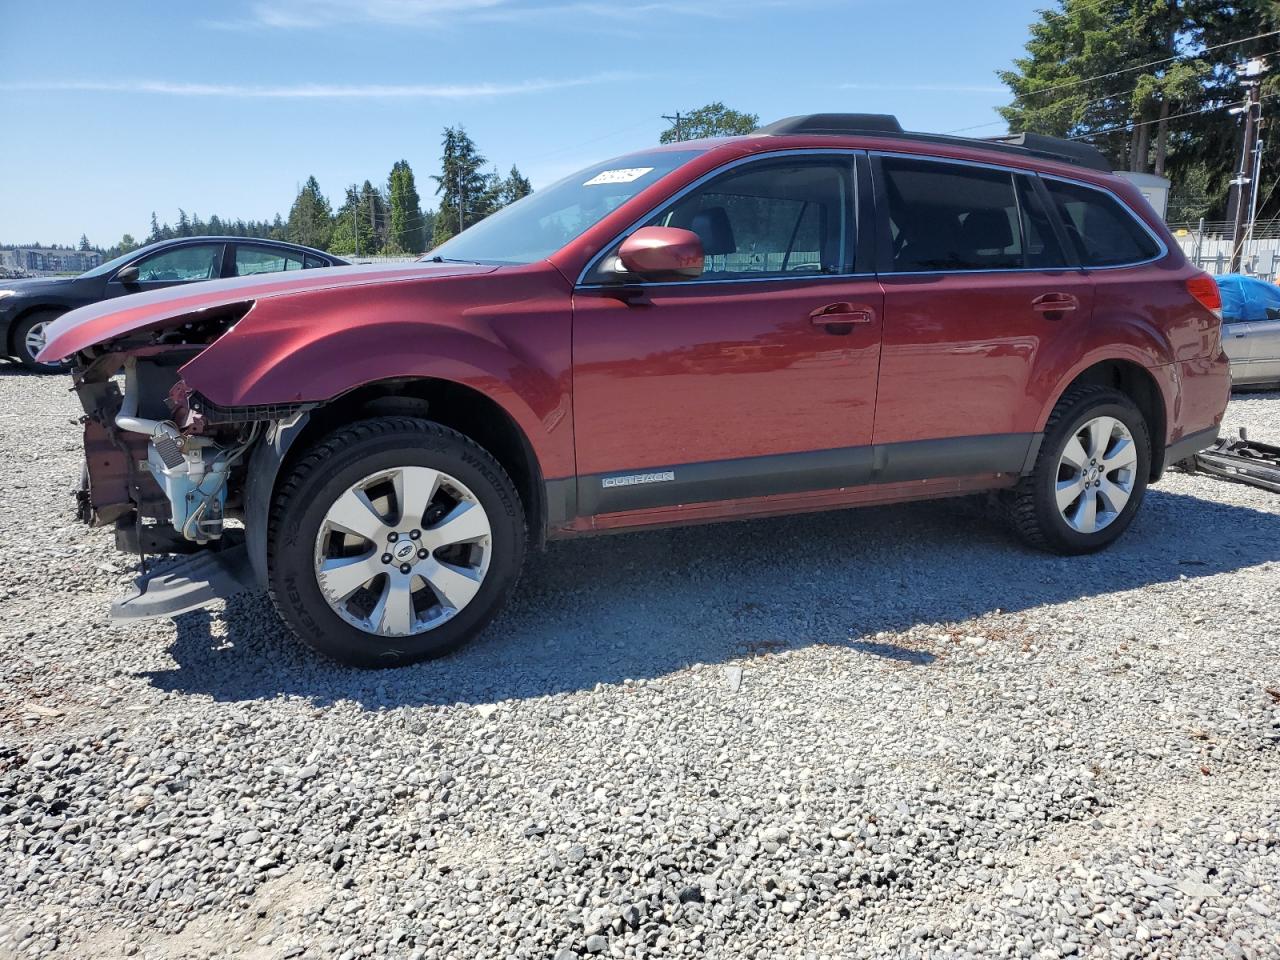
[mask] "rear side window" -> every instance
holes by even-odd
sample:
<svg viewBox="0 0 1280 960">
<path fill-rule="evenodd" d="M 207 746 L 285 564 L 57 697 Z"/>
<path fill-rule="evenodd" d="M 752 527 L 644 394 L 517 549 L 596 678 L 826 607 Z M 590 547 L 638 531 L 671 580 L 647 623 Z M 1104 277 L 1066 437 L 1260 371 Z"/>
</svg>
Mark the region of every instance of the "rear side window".
<svg viewBox="0 0 1280 960">
<path fill-rule="evenodd" d="M 303 255 L 284 248 L 258 247 L 238 245 L 235 252 L 235 276 L 243 276 L 303 269 Z"/>
<path fill-rule="evenodd" d="M 893 272 L 999 270 L 1064 266 L 1065 261 L 1050 222 L 1028 177 L 1008 171 L 924 160 L 888 157 L 881 159 L 881 171 L 888 200 Z"/>
<path fill-rule="evenodd" d="M 1079 248 L 1083 265 L 1096 267 L 1124 265 L 1150 260 L 1160 255 L 1160 245 L 1123 205 L 1106 192 L 1079 185 L 1045 178 L 1044 182 L 1068 233 Z"/>
</svg>

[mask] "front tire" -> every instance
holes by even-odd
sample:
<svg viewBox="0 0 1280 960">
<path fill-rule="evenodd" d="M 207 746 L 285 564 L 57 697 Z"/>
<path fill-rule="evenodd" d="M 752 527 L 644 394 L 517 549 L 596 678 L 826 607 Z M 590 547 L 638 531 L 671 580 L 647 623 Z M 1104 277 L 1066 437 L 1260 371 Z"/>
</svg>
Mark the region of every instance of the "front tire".
<svg viewBox="0 0 1280 960">
<path fill-rule="evenodd" d="M 298 459 L 273 500 L 268 533 L 268 586 L 274 606 L 299 639 L 327 657 L 358 667 L 393 667 L 444 655 L 472 639 L 499 611 L 511 595 L 522 567 L 526 541 L 524 513 L 513 483 L 496 459 L 470 439 L 437 423 L 409 417 L 382 417 L 350 424 L 319 441 Z"/>
<path fill-rule="evenodd" d="M 66 365 L 62 363 L 42 363 L 35 358 L 45 344 L 47 327 L 61 314 L 57 310 L 38 310 L 22 318 L 14 327 L 12 349 L 13 355 L 21 365 L 32 371 L 44 373 L 56 373 L 66 370 Z"/>
<path fill-rule="evenodd" d="M 1009 516 L 1018 535 L 1031 546 L 1066 555 L 1088 554 L 1108 546 L 1128 528 L 1142 501 L 1150 474 L 1151 450 L 1147 424 L 1141 412 L 1125 394 L 1111 388 L 1087 385 L 1070 389 L 1055 407 L 1047 423 L 1043 442 L 1032 473 L 1022 478 L 1008 497 Z"/>
</svg>

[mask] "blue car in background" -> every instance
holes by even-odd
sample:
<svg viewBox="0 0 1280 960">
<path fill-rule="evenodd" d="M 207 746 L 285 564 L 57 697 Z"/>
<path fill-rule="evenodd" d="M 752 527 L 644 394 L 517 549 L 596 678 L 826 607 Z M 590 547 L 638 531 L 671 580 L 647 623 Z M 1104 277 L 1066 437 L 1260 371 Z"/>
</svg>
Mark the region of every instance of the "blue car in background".
<svg viewBox="0 0 1280 960">
<path fill-rule="evenodd" d="M 1233 384 L 1240 386 L 1280 386 L 1280 286 L 1247 275 L 1229 274 L 1215 277 L 1221 292 L 1223 316 L 1223 343 L 1230 360 Z"/>
</svg>

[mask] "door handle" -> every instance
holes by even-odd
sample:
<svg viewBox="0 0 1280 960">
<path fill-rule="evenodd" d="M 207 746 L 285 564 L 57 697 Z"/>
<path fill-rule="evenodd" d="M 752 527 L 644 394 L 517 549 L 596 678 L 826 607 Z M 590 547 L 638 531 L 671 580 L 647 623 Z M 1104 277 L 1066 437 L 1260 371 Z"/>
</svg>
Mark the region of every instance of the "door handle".
<svg viewBox="0 0 1280 960">
<path fill-rule="evenodd" d="M 1046 293 L 1032 300 L 1032 308 L 1038 312 L 1045 313 L 1073 311 L 1079 307 L 1079 300 L 1073 295 L 1062 293 Z"/>
<path fill-rule="evenodd" d="M 836 302 L 816 309 L 809 314 L 810 320 L 814 325 L 848 324 L 866 324 L 874 322 L 875 314 L 871 307 L 844 302 Z"/>
</svg>

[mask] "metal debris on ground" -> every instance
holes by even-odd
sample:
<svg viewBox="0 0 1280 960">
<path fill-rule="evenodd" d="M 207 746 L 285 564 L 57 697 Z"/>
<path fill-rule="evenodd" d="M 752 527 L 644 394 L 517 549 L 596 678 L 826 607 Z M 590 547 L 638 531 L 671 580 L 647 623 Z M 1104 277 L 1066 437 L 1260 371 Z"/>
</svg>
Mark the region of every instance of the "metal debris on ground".
<svg viewBox="0 0 1280 960">
<path fill-rule="evenodd" d="M 1241 428 L 1239 439 L 1220 438 L 1214 446 L 1195 455 L 1194 466 L 1196 471 L 1280 493 L 1280 447 L 1249 440 L 1245 428 Z"/>
</svg>

